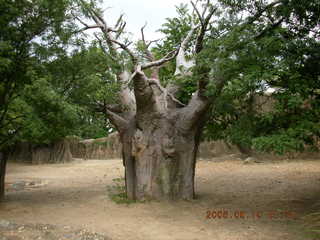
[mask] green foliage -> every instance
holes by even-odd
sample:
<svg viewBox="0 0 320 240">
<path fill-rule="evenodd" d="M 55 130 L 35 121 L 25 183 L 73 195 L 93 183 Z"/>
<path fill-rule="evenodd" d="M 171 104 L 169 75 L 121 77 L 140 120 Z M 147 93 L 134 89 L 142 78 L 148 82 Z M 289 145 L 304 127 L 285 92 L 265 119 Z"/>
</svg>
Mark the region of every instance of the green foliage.
<svg viewBox="0 0 320 240">
<path fill-rule="evenodd" d="M 24 101 L 30 107 L 29 111 L 25 113 L 25 121 L 23 122 L 24 126 L 20 133 L 23 139 L 31 142 L 44 143 L 48 143 L 51 141 L 59 140 L 67 135 L 74 135 L 77 133 L 71 131 L 74 130 L 74 124 L 77 118 L 77 109 L 69 103 L 60 95 L 54 90 L 47 78 L 40 78 L 32 82 L 34 84 L 26 86 L 23 96 Z"/>
<path fill-rule="evenodd" d="M 320 8 L 314 9 L 310 6 L 318 3 L 305 4 L 292 1 L 289 6 L 281 4 L 276 7 L 272 7 L 268 12 L 269 16 L 282 17 L 287 24 L 271 28 L 267 22 L 262 21 L 253 25 L 242 24 L 237 17 L 241 11 L 259 11 L 266 3 L 255 1 L 232 1 L 223 1 L 230 13 L 229 17 L 224 17 L 212 34 L 214 38 L 209 42 L 200 60 L 211 66 L 214 76 L 219 76 L 228 82 L 221 95 L 216 101 L 209 117 L 209 122 L 205 130 L 205 137 L 211 139 L 224 139 L 243 148 L 282 154 L 289 152 L 303 151 L 309 145 L 313 150 L 317 145 L 320 127 L 319 118 L 319 88 L 320 84 L 319 73 L 319 42 L 313 34 L 314 27 L 319 24 L 319 17 L 314 14 Z M 271 96 L 273 107 L 267 111 L 257 111 L 257 102 L 253 100 L 259 97 L 269 87 L 273 87 L 279 90 Z M 307 23 L 301 20 L 293 27 L 289 22 L 299 9 L 302 18 L 307 17 L 301 13 L 302 9 L 310 15 L 312 22 Z M 215 88 L 211 88 L 208 96 L 214 95 Z M 228 34 L 218 35 L 222 31 L 228 31 Z"/>
<path fill-rule="evenodd" d="M 22 110 L 24 113 L 23 127 L 19 135 L 20 141 L 26 141 L 36 143 L 47 143 L 58 140 L 70 135 L 74 135 L 86 138 L 97 138 L 106 136 L 107 133 L 105 116 L 95 110 L 99 102 L 107 101 L 112 102 L 118 91 L 118 87 L 111 75 L 105 69 L 105 64 L 107 60 L 102 52 L 97 47 L 89 47 L 91 48 L 81 50 L 80 52 L 76 51 L 69 56 L 65 55 L 53 61 L 41 64 L 37 68 L 37 75 L 34 76 L 32 83 L 26 86 L 25 90 L 19 100 L 29 107 Z"/>
<path fill-rule="evenodd" d="M 68 22 L 69 18 L 67 12 L 71 3 L 66 0 L 59 0 L 54 2 L 46 0 L 26 0 L 16 1 L 0 0 L 0 73 L 1 77 L 0 88 L 0 149 L 9 144 L 22 127 L 21 125 L 24 114 L 20 114 L 15 110 L 24 108 L 21 100 L 17 100 L 23 91 L 26 84 L 31 84 L 35 76 L 35 67 L 38 63 L 40 53 L 50 52 L 50 58 L 61 49 L 61 44 L 66 42 L 70 36 L 69 31 L 74 24 Z"/>
<path fill-rule="evenodd" d="M 169 63 L 160 71 L 163 83 L 176 82 L 182 89 L 177 98 L 182 102 L 187 103 L 196 89 L 198 80 L 204 73 L 203 69 L 210 69 L 210 77 L 215 80 L 210 82 L 206 94 L 210 99 L 214 99 L 214 104 L 208 116 L 209 120 L 204 129 L 204 139 L 223 139 L 238 146 L 246 151 L 254 149 L 282 154 L 288 152 L 303 151 L 307 147 L 316 148 L 319 135 L 319 98 L 320 75 L 319 33 L 318 29 L 320 17 L 319 12 L 320 8 L 319 1 L 312 0 L 307 3 L 299 1 L 280 1 L 275 4 L 271 4 L 267 1 L 244 0 L 238 1 L 220 0 L 216 6 L 215 21 L 205 38 L 203 50 L 197 58 L 193 76 L 184 78 L 172 78 L 175 64 Z M 182 38 L 186 35 L 194 18 L 188 11 L 187 5 L 178 8 L 178 16 L 167 20 L 160 31 L 167 36 L 153 51 L 162 54 L 180 43 Z M 277 93 L 273 94 L 268 111 L 260 111 L 256 98 L 263 98 L 264 92 L 271 87 L 278 89 Z M 219 82 L 227 82 L 221 93 L 217 91 Z M 262 9 L 266 9 L 266 13 L 259 15 Z M 275 24 L 277 19 L 281 19 L 280 23 Z"/>
<path fill-rule="evenodd" d="M 13 1 L 0 1 L 0 73 L 2 77 L 0 84 L 0 148 L 10 145 L 17 141 L 29 141 L 35 143 L 48 143 L 65 137 L 69 135 L 76 135 L 87 138 L 105 136 L 108 123 L 103 114 L 96 111 L 98 103 L 114 98 L 118 90 L 118 86 L 114 83 L 114 79 L 105 65 L 109 62 L 101 50 L 94 45 L 86 48 L 83 44 L 83 40 L 75 33 L 78 27 L 73 20 L 81 12 L 74 12 L 75 2 L 66 0 L 51 1 L 43 0 Z"/>
<path fill-rule="evenodd" d="M 164 40 L 158 43 L 152 50 L 153 54 L 157 57 L 163 56 L 174 49 L 180 46 L 182 40 L 184 39 L 191 28 L 191 25 L 195 18 L 189 13 L 188 6 L 185 4 L 181 4 L 178 6 L 176 6 L 178 16 L 171 18 L 166 18 L 166 21 L 158 31 L 162 33 L 166 36 Z M 168 63 L 167 62 L 166 66 L 160 69 L 160 76 L 161 80 L 165 85 L 169 82 L 176 82 L 176 79 L 173 79 L 173 75 L 175 70 L 175 61 L 172 61 Z M 184 90 L 184 87 L 188 87 L 189 80 L 182 80 L 177 84 L 182 84 Z M 193 41 L 188 44 L 191 46 Z M 182 98 L 185 96 L 183 94 Z"/>
<path fill-rule="evenodd" d="M 184 38 L 191 28 L 191 25 L 194 20 L 191 14 L 189 14 L 188 7 L 186 4 L 181 4 L 180 6 L 176 6 L 176 8 L 178 16 L 173 18 L 166 18 L 167 22 L 163 24 L 161 29 L 158 31 L 166 35 L 165 41 L 161 45 L 161 49 L 157 49 L 157 51 L 161 51 L 163 55 L 164 54 L 171 51 L 180 44 L 183 38 Z"/>
</svg>

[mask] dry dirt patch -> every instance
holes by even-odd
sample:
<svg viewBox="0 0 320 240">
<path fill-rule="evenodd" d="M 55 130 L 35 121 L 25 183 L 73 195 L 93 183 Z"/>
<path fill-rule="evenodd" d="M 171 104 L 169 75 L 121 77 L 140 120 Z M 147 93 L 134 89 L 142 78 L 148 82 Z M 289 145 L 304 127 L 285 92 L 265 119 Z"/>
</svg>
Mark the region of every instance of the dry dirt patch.
<svg viewBox="0 0 320 240">
<path fill-rule="evenodd" d="M 319 199 L 320 167 L 320 162 L 309 160 L 285 162 L 267 162 L 244 165 L 241 161 L 231 158 L 217 159 L 210 161 L 199 161 L 197 165 L 196 180 L 197 199 L 189 202 L 182 201 L 173 203 L 152 202 L 131 204 L 115 204 L 108 196 L 107 187 L 114 184 L 113 179 L 123 177 L 123 169 L 121 160 L 101 160 L 77 161 L 66 164 L 36 166 L 16 164 L 9 164 L 8 171 L 8 193 L 6 201 L 0 204 L 0 219 L 19 225 L 30 224 L 34 226 L 41 224 L 53 226 L 57 233 L 66 226 L 72 229 L 85 229 L 89 232 L 96 232 L 111 239 L 118 240 L 203 240 L 211 239 L 220 240 L 309 240 L 313 239 L 306 235 L 302 217 L 311 210 L 313 205 Z M 221 211 L 229 213 L 223 217 L 207 219 L 207 214 Z M 25 181 L 26 187 L 19 189 L 12 189 L 12 184 Z M 29 182 L 40 183 L 35 187 L 27 187 Z"/>
</svg>

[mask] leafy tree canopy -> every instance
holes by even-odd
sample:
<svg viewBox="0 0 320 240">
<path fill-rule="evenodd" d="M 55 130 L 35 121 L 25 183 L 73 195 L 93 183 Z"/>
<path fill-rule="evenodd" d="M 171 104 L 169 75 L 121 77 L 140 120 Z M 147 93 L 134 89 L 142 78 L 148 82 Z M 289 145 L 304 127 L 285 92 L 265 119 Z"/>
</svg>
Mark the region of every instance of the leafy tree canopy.
<svg viewBox="0 0 320 240">
<path fill-rule="evenodd" d="M 319 37 L 320 3 L 316 1 L 303 2 L 299 1 L 232 1 L 219 1 L 220 6 L 215 13 L 215 18 L 207 35 L 205 47 L 197 61 L 196 67 L 200 75 L 204 66 L 212 69 L 211 74 L 223 76 L 228 82 L 220 96 L 216 100 L 208 117 L 209 121 L 205 128 L 205 139 L 222 139 L 239 146 L 241 150 L 248 153 L 253 149 L 281 154 L 292 151 L 303 151 L 307 145 L 315 147 L 320 133 L 319 118 L 319 88 L 320 84 L 319 73 Z M 180 17 L 168 19 L 161 30 L 167 37 L 164 42 L 160 43 L 155 50 L 159 52 L 166 48 L 170 48 L 179 43 L 180 39 L 190 28 L 193 13 L 189 13 L 187 6 L 179 6 L 178 10 Z M 184 90 L 179 99 L 186 103 L 196 88 L 196 81 L 191 78 L 184 78 L 180 84 Z M 273 103 L 271 109 L 262 112 L 259 106 L 264 102 L 258 101 L 259 97 Z M 164 81 L 174 69 L 170 64 L 162 72 Z M 213 84 L 206 93 L 214 99 L 216 92 Z M 278 90 L 270 97 L 265 97 L 266 91 L 271 88 Z M 177 23 L 184 25 L 179 31 L 175 31 Z"/>
<path fill-rule="evenodd" d="M 11 142 L 14 136 L 22 129 L 22 125 L 24 114 L 14 102 L 22 101 L 17 99 L 22 95 L 26 84 L 34 84 L 33 81 L 38 78 L 37 67 L 43 61 L 54 58 L 65 51 L 67 41 L 71 38 L 71 30 L 75 27 L 68 13 L 70 6 L 70 1 L 64 0 L 51 1 L 43 0 L 24 0 L 18 1 L 0 0 L 0 73 L 1 77 L 0 88 L 0 149 Z"/>
</svg>

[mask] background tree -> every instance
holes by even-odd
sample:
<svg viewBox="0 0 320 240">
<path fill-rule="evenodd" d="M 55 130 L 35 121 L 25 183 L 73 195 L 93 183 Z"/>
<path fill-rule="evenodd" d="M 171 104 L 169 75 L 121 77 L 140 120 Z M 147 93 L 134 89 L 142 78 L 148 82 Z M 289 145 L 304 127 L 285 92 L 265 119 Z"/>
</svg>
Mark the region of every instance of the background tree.
<svg viewBox="0 0 320 240">
<path fill-rule="evenodd" d="M 50 146 L 54 143 L 54 150 L 59 146 L 58 152 L 69 152 L 60 150 L 66 147 L 65 144 L 57 144 L 67 136 L 74 135 L 88 138 L 105 136 L 109 124 L 105 118 L 104 113 L 97 113 L 96 105 L 92 105 L 98 100 L 107 98 L 105 79 L 105 69 L 99 67 L 105 60 L 101 50 L 94 46 L 86 46 L 78 35 L 74 31 L 77 27 L 73 21 L 74 16 L 70 14 L 71 1 L 58 1 L 54 3 L 50 1 L 37 0 L 33 1 L 21 1 L 17 3 L 10 1 L 2 1 L 0 9 L 1 16 L 0 21 L 1 26 L 0 35 L 0 70 L 2 78 L 0 85 L 0 145 L 1 159 L 0 184 L 1 199 L 4 193 L 4 186 L 5 168 L 9 150 L 14 144 L 26 142 L 33 148 L 29 151 L 39 150 L 38 146 Z M 65 157 L 70 155 L 53 154 L 53 161 L 59 161 Z"/>
<path fill-rule="evenodd" d="M 68 162 L 72 160 L 70 145 L 71 140 L 69 136 L 92 138 L 106 136 L 110 124 L 106 121 L 103 111 L 101 114 L 93 107 L 100 96 L 107 97 L 106 84 L 104 78 L 104 70 L 100 68 L 101 62 L 104 62 L 103 55 L 96 47 L 92 46 L 87 49 L 76 50 L 72 53 L 60 54 L 58 59 L 44 61 L 35 67 L 35 73 L 31 84 L 27 84 L 20 96 L 12 103 L 11 114 L 18 113 L 24 115 L 20 122 L 21 130 L 15 136 L 15 152 L 11 154 L 11 158 L 20 157 L 23 153 L 25 156 L 25 160 L 34 163 L 55 163 Z M 111 82 L 107 87 L 111 89 Z"/>
<path fill-rule="evenodd" d="M 319 47 L 319 2 L 311 1 L 306 4 L 296 1 L 276 1 L 270 4 L 262 1 L 219 1 L 224 10 L 215 13 L 219 15 L 208 39 L 204 56 L 207 60 L 208 64 L 215 63 L 219 60 L 230 79 L 221 94 L 212 106 L 204 132 L 204 138 L 211 140 L 221 139 L 238 146 L 241 151 L 247 155 L 256 150 L 282 154 L 290 152 L 303 151 L 307 147 L 316 147 L 319 134 L 318 108 L 319 90 L 319 66 L 317 62 Z M 188 29 L 188 16 L 187 5 L 178 7 L 179 16 L 168 20 L 161 30 L 165 34 L 169 35 L 163 43 L 158 45 L 156 52 L 173 46 L 179 42 L 179 30 Z M 183 102 L 188 101 L 190 95 L 197 87 L 192 78 L 185 78 L 175 83 L 180 85 L 181 90 L 178 99 Z M 163 80 L 174 71 L 171 64 L 160 72 Z M 279 90 L 269 97 L 266 96 L 266 91 L 271 88 Z M 263 103 L 269 106 L 269 111 L 264 111 L 259 106 Z M 176 30 L 179 24 L 185 26 Z"/>
<path fill-rule="evenodd" d="M 238 17 L 240 12 L 254 12 L 261 15 L 260 21 L 255 21 L 253 25 L 245 31 L 241 28 L 233 28 L 233 35 L 226 35 L 219 39 L 212 40 L 212 46 L 221 46 L 221 40 L 233 53 L 233 64 L 225 67 L 230 72 L 236 69 L 236 74 L 225 89 L 223 94 L 216 103 L 205 131 L 208 139 L 223 139 L 239 146 L 245 153 L 250 153 L 252 149 L 280 154 L 291 152 L 303 151 L 308 146 L 317 147 L 319 136 L 319 47 L 319 15 L 320 5 L 318 1 L 311 1 L 304 3 L 297 1 L 277 1 L 268 5 L 265 3 L 254 1 L 250 4 L 243 2 L 224 1 L 225 5 L 230 12 L 230 16 L 220 24 L 220 29 L 226 29 L 239 19 L 233 15 L 235 11 Z M 266 99 L 265 91 L 271 87 L 277 90 L 267 101 L 273 105 L 268 111 L 261 111 L 258 106 L 257 98 Z M 245 42 L 250 40 L 250 44 Z"/>
<path fill-rule="evenodd" d="M 7 150 L 14 137 L 21 129 L 21 120 L 23 115 L 13 109 L 13 103 L 21 94 L 26 84 L 31 83 L 34 73 L 34 67 L 41 59 L 38 57 L 40 52 L 51 51 L 51 56 L 60 49 L 63 48 L 62 42 L 69 38 L 68 30 L 73 28 L 73 23 L 67 23 L 68 18 L 67 13 L 69 6 L 69 1 L 59 0 L 54 2 L 42 0 L 31 0 L 14 1 L 0 0 L 0 73 L 1 77 L 0 88 L 0 150 L 1 154 L 0 185 L 0 198 L 2 198 L 4 193 L 4 181 Z"/>
<path fill-rule="evenodd" d="M 27 85 L 16 106 L 22 105 L 20 112 L 24 112 L 25 117 L 22 122 L 23 128 L 17 136 L 20 142 L 23 141 L 35 144 L 40 144 L 58 141 L 68 136 L 76 136 L 86 138 L 94 138 L 106 136 L 110 124 L 106 122 L 104 113 L 99 113 L 100 108 L 97 102 L 104 101 L 116 90 L 112 91 L 112 82 L 107 83 L 105 69 L 100 66 L 105 63 L 104 55 L 98 47 L 92 46 L 87 49 L 75 50 L 72 54 L 61 56 L 55 60 L 43 63 L 38 67 L 37 71 L 39 75 L 34 80 L 32 84 Z"/>
</svg>

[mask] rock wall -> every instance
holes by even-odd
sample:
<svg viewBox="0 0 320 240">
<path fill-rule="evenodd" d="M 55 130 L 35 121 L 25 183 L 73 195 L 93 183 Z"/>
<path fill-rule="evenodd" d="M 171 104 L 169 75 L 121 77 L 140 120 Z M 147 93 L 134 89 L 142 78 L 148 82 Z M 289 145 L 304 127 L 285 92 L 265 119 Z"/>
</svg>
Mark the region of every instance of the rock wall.
<svg viewBox="0 0 320 240">
<path fill-rule="evenodd" d="M 36 145 L 28 143 L 24 143 L 16 144 L 12 150 L 9 156 L 9 161 L 13 161 L 30 163 L 34 164 L 55 163 L 62 163 L 71 162 L 73 159 L 70 149 L 70 144 L 68 140 L 62 140 L 51 144 L 45 145 Z"/>
<path fill-rule="evenodd" d="M 121 144 L 119 140 L 119 137 L 117 133 L 113 133 L 108 136 L 108 137 L 96 139 L 91 139 L 81 140 L 77 142 L 73 142 L 71 145 L 71 152 L 74 158 L 93 159 L 106 159 L 121 158 Z"/>
<path fill-rule="evenodd" d="M 121 144 L 117 133 L 114 133 L 105 138 L 82 140 L 71 144 L 71 150 L 73 157 L 77 158 L 90 159 L 106 159 L 121 158 Z M 201 143 L 199 148 L 198 159 L 208 159 L 220 157 L 224 157 L 232 155 L 237 156 L 242 159 L 248 158 L 248 154 L 241 152 L 237 146 L 228 144 L 223 141 L 206 141 Z M 320 158 L 320 153 L 312 153 L 307 151 L 303 153 L 293 153 L 282 156 L 271 154 L 264 154 L 252 152 L 250 155 L 255 158 L 272 159 L 278 159 L 299 158 L 303 159 L 314 158 Z"/>
<path fill-rule="evenodd" d="M 201 143 L 199 149 L 198 158 L 207 159 L 218 157 L 226 155 L 235 154 L 240 154 L 240 152 L 238 148 L 236 146 L 225 143 L 227 142 L 221 141 L 205 141 Z"/>
<path fill-rule="evenodd" d="M 118 134 L 117 133 L 113 133 L 104 138 L 82 140 L 78 138 L 68 138 L 68 140 L 64 140 L 53 144 L 36 146 L 28 143 L 23 143 L 16 145 L 12 154 L 10 155 L 9 160 L 32 163 L 32 164 L 51 163 L 59 163 L 70 162 L 73 158 L 106 160 L 109 159 L 116 159 L 121 158 L 121 153 L 122 149 Z M 249 156 L 242 153 L 236 146 L 228 144 L 223 141 L 206 141 L 201 143 L 199 148 L 198 159 L 209 159 L 221 157 L 226 157 L 232 155 L 236 155 L 243 159 Z M 252 153 L 252 156 L 256 158 L 271 159 L 278 159 L 299 158 L 303 159 L 314 158 L 320 158 L 320 153 L 304 152 L 306 153 L 299 153 L 289 154 L 282 156 L 276 156 L 272 154 L 262 154 Z"/>
<path fill-rule="evenodd" d="M 118 134 L 114 133 L 105 138 L 93 139 L 81 140 L 77 142 L 73 142 L 71 145 L 71 150 L 73 157 L 77 158 L 90 159 L 106 159 L 121 158 L 121 149 L 122 149 Z M 209 142 L 202 142 L 200 145 L 198 158 L 202 158 L 205 159 L 222 156 L 228 154 L 240 153 L 237 147 L 229 145 L 222 141 Z"/>
</svg>

